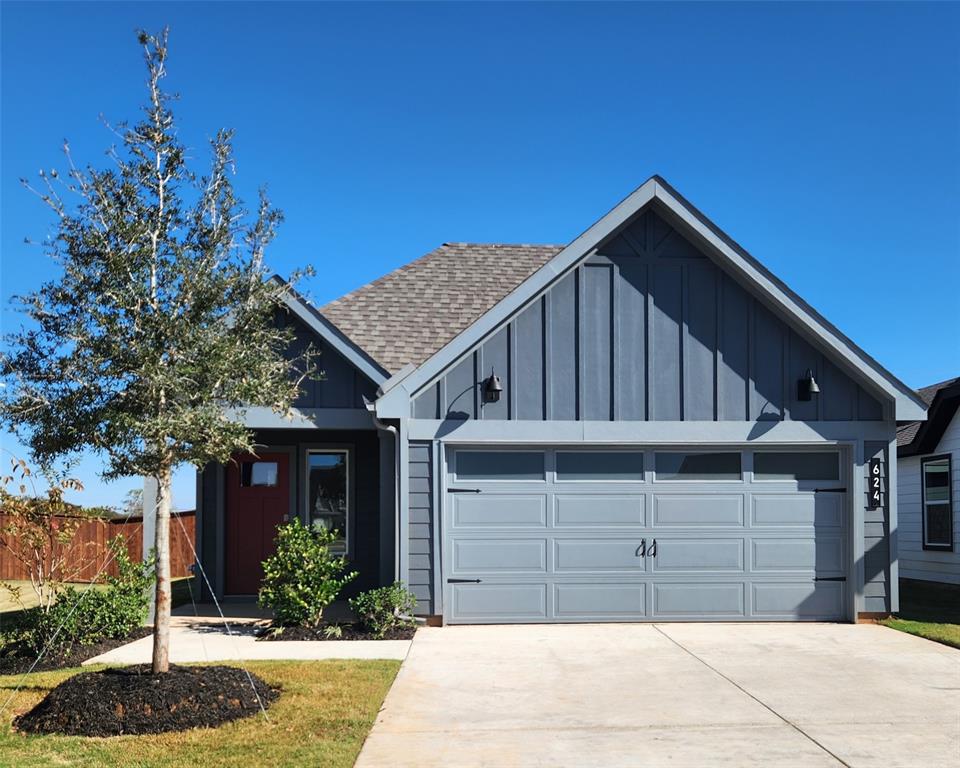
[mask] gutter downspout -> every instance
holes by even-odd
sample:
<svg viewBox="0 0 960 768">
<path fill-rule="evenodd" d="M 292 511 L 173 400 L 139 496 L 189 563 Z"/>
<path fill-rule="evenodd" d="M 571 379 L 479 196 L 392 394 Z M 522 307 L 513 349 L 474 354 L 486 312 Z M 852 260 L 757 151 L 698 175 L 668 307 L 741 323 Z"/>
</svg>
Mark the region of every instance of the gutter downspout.
<svg viewBox="0 0 960 768">
<path fill-rule="evenodd" d="M 397 427 L 385 423 L 378 418 L 375 411 L 375 404 L 364 397 L 364 404 L 375 426 L 378 430 L 391 433 L 394 439 L 394 450 L 395 456 L 393 477 L 394 477 L 394 569 L 395 582 L 400 580 L 400 522 L 399 515 L 400 493 L 400 456 L 399 431 Z"/>
</svg>

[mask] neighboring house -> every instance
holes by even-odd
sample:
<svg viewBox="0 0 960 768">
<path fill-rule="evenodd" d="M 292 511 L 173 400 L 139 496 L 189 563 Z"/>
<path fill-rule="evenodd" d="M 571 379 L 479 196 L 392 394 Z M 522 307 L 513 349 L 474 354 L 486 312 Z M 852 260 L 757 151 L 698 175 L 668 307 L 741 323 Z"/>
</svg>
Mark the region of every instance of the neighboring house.
<svg viewBox="0 0 960 768">
<path fill-rule="evenodd" d="M 910 422 L 898 427 L 898 494 L 900 529 L 898 547 L 901 578 L 906 578 L 960 584 L 960 415 L 960 377 L 918 390 L 928 407 L 928 420 L 924 422 Z"/>
<path fill-rule="evenodd" d="M 319 309 L 291 297 L 289 323 L 323 350 L 326 380 L 306 384 L 293 421 L 251 408 L 245 415 L 263 449 L 228 466 L 209 466 L 198 476 L 198 536 L 202 562 L 219 596 L 253 595 L 278 522 L 292 515 L 343 531 L 342 547 L 360 574 L 353 591 L 402 579 L 417 593 L 419 614 L 450 623 L 675 620 L 845 620 L 897 610 L 896 496 L 886 491 L 895 478 L 896 422 L 925 419 L 926 404 L 731 240 L 660 178 L 654 176 L 567 246 L 449 244 Z M 866 474 L 872 458 L 881 481 L 877 504 L 868 502 Z"/>
</svg>

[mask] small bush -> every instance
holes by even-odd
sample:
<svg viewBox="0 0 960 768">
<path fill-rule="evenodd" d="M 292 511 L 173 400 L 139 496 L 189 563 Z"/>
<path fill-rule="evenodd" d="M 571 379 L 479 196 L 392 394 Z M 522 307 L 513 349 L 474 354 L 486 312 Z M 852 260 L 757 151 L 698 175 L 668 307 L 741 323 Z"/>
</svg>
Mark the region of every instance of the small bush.
<svg viewBox="0 0 960 768">
<path fill-rule="evenodd" d="M 398 580 L 391 585 L 367 591 L 349 600 L 349 605 L 356 615 L 361 628 L 380 638 L 384 637 L 390 630 L 414 626 L 415 622 L 411 615 L 416 605 L 416 597 Z"/>
<path fill-rule="evenodd" d="M 282 626 L 318 626 L 321 622 L 324 609 L 334 601 L 343 587 L 358 576 L 357 572 L 346 572 L 347 560 L 330 552 L 329 546 L 337 540 L 336 532 L 304 526 L 298 518 L 277 528 L 276 554 L 264 561 L 263 566 L 265 576 L 259 594 L 259 606 L 274 610 L 276 623 Z"/>
<path fill-rule="evenodd" d="M 66 652 L 75 645 L 88 645 L 110 638 L 124 638 L 144 621 L 149 604 L 149 588 L 153 582 L 153 562 L 131 561 L 123 538 L 117 537 L 109 543 L 118 568 L 118 576 L 105 577 L 106 588 L 102 590 L 92 588 L 82 591 L 72 587 L 65 587 L 58 590 L 56 602 L 46 612 L 37 607 L 27 612 L 22 640 L 24 648 L 32 653 L 38 653 L 44 648 L 54 652 Z"/>
</svg>

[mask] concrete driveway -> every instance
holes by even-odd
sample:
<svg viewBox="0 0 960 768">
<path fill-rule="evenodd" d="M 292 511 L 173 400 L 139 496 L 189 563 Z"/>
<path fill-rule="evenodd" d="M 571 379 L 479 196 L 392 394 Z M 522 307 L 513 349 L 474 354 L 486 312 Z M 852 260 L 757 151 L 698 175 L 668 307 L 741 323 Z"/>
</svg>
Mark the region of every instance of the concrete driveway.
<svg viewBox="0 0 960 768">
<path fill-rule="evenodd" d="M 811 624 L 689 624 L 635 625 L 456 627 L 420 630 L 356 764 L 359 768 L 415 766 L 551 766 L 884 766 L 960 767 L 960 651 L 875 625 Z"/>
</svg>

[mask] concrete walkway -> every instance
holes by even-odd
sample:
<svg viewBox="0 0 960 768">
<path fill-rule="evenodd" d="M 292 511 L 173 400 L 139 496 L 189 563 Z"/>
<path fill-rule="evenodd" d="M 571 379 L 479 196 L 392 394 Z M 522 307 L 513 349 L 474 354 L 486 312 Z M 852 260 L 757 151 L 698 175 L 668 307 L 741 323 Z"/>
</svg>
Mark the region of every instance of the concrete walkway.
<svg viewBox="0 0 960 768">
<path fill-rule="evenodd" d="M 526 767 L 655 766 L 822 766 L 945 767 L 960 765 L 960 651 L 875 625 L 809 624 L 687 624 L 643 625 L 602 625 L 421 628 L 358 759 L 357 768 L 456 766 Z"/>
<path fill-rule="evenodd" d="M 222 619 L 206 616 L 176 615 L 171 618 L 170 641 L 170 662 L 175 663 L 217 661 L 267 660 L 372 659 L 404 659 L 412 643 L 408 640 L 360 641 L 284 641 L 257 642 L 254 633 L 266 622 L 258 618 L 227 618 L 234 636 L 227 635 Z M 147 663 L 151 660 L 152 638 L 146 637 L 87 660 L 83 664 L 103 664 L 123 665 Z"/>
</svg>

